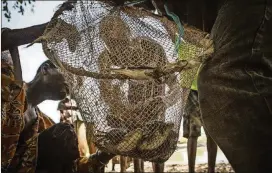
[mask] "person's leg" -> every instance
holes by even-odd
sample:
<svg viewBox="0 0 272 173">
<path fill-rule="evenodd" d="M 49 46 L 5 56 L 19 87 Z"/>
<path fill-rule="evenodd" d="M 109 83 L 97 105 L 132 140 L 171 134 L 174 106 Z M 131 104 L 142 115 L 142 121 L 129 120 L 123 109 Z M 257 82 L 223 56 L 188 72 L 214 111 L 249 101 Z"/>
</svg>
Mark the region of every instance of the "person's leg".
<svg viewBox="0 0 272 173">
<path fill-rule="evenodd" d="M 115 168 L 115 165 L 120 163 L 120 156 L 118 155 L 119 156 L 115 156 L 112 160 L 112 169 L 114 172 Z"/>
<path fill-rule="evenodd" d="M 198 101 L 198 96 L 197 91 L 191 90 L 188 96 L 188 99 L 184 110 L 183 119 L 184 117 L 183 126 L 183 137 L 184 137 L 188 139 L 187 143 L 188 161 L 188 166 L 189 172 L 195 172 L 195 164 L 197 148 L 197 140 L 198 138 L 201 134 L 201 128 L 200 111 Z"/>
<path fill-rule="evenodd" d="M 271 143 L 272 133 L 272 45 L 272 4 L 271 0 L 242 0 L 240 1 L 225 1 L 226 4 L 220 9 L 218 16 L 212 30 L 211 35 L 214 42 L 215 50 L 214 55 L 204 63 L 199 73 L 198 82 L 199 98 L 202 116 L 203 121 L 205 128 L 224 153 L 232 166 L 237 173 L 244 172 L 266 172 L 270 169 L 270 165 L 272 160 L 272 147 Z"/>
<path fill-rule="evenodd" d="M 115 163 L 112 163 L 112 171 L 115 171 Z"/>
<path fill-rule="evenodd" d="M 190 129 L 189 119 L 187 117 L 187 120 L 184 119 L 183 128 L 184 126 L 183 133 L 183 137 L 186 138 L 187 138 L 187 149 L 188 165 L 188 169 L 190 173 L 195 172 L 195 164 L 197 148 L 197 141 L 198 137 L 194 137 L 189 135 L 189 131 L 191 130 L 187 130 L 185 129 Z M 188 119 L 188 125 L 186 122 Z"/>
<path fill-rule="evenodd" d="M 215 171 L 216 158 L 217 154 L 217 146 L 216 144 L 206 130 L 204 129 L 206 136 L 207 140 L 207 144 L 208 160 L 208 173 L 214 173 Z"/>
<path fill-rule="evenodd" d="M 153 172 L 156 173 L 163 173 L 164 171 L 164 163 L 158 163 L 152 162 Z"/>
<path fill-rule="evenodd" d="M 196 172 L 195 171 L 195 162 L 196 158 L 197 146 L 197 141 L 198 137 L 189 137 L 187 142 L 187 146 L 188 160 L 188 168 L 190 173 Z"/>
<path fill-rule="evenodd" d="M 188 164 L 189 172 L 195 172 L 195 164 L 197 149 L 197 142 L 198 138 L 201 134 L 201 126 L 199 116 L 196 116 L 195 113 L 197 112 L 191 112 L 190 116 L 190 130 L 188 139 L 187 144 L 188 160 Z"/>
<path fill-rule="evenodd" d="M 134 172 L 137 173 L 141 173 L 142 172 L 141 168 L 140 159 L 135 159 L 134 157 L 133 161 L 134 167 Z"/>
<path fill-rule="evenodd" d="M 140 163 L 141 161 L 141 169 L 143 173 L 144 171 L 144 160 L 141 159 Z"/>
<path fill-rule="evenodd" d="M 126 169 L 130 167 L 130 165 L 133 161 L 133 158 L 129 157 L 127 157 L 126 164 L 127 162 L 126 167 L 127 165 Z M 141 169 L 142 169 L 142 168 L 141 167 Z"/>
<path fill-rule="evenodd" d="M 125 156 L 120 156 L 120 165 L 121 171 L 119 172 L 124 173 L 126 170 L 127 165 L 126 164 L 127 160 Z"/>
</svg>

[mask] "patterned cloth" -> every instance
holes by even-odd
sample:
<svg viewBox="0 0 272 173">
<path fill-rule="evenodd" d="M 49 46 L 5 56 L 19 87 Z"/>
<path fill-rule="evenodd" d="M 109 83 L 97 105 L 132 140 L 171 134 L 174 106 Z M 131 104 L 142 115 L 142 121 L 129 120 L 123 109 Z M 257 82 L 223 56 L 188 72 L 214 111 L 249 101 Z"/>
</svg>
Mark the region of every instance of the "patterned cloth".
<svg viewBox="0 0 272 173">
<path fill-rule="evenodd" d="M 187 101 L 183 116 L 184 117 L 183 126 L 183 137 L 187 138 L 192 137 L 199 137 L 201 134 L 201 126 L 202 126 L 200 109 L 198 99 L 198 92 L 194 90 L 191 90 L 188 97 L 188 101 Z"/>
<path fill-rule="evenodd" d="M 56 162 L 62 162 L 60 164 L 67 162 L 67 160 L 76 160 L 69 165 L 75 168 L 69 171 L 83 173 L 98 172 L 93 170 L 93 166 L 101 164 L 101 163 L 91 158 L 83 157 L 80 158 L 78 152 L 76 135 L 72 127 L 61 123 L 54 125 L 54 121 L 44 114 L 36 107 L 35 109 L 38 116 L 36 122 L 32 125 L 31 129 L 25 133 L 22 133 L 24 128 L 24 113 L 27 109 L 26 96 L 26 89 L 25 84 L 21 81 L 16 81 L 14 78 L 14 73 L 12 65 L 9 55 L 5 53 L 5 59 L 1 58 L 1 80 L 2 84 L 1 89 L 1 143 L 2 141 L 1 150 L 1 172 L 31 173 L 35 173 L 38 159 L 38 153 L 40 157 L 46 160 L 44 163 L 50 158 Z M 43 133 L 43 138 L 39 140 L 48 150 L 42 149 L 38 152 L 38 138 L 42 136 Z M 58 137 L 58 143 L 61 147 L 55 146 L 56 140 L 52 143 L 52 139 L 59 133 L 61 133 Z M 51 143 L 54 152 L 48 152 L 49 144 L 47 143 Z M 52 156 L 58 155 L 61 152 L 61 158 L 56 158 L 52 159 Z M 42 154 L 44 153 L 49 153 L 48 158 Z"/>
<path fill-rule="evenodd" d="M 2 171 L 8 168 L 15 154 L 20 134 L 24 127 L 23 113 L 26 109 L 25 102 L 25 89 L 23 83 L 19 81 L 15 81 L 13 72 L 13 68 L 6 63 L 6 61 L 1 61 L 1 80 L 2 84 L 1 89 L 1 103 L 2 101 L 1 108 L 1 138 L 2 142 L 1 151 L 2 158 L 1 159 L 1 167 Z"/>
<path fill-rule="evenodd" d="M 2 84 L 1 89 L 1 103 L 2 101 L 1 110 L 1 138 L 2 142 L 1 155 L 2 155 L 1 162 L 1 168 L 2 172 L 13 172 L 24 173 L 35 172 L 37 156 L 37 138 L 40 132 L 53 125 L 55 123 L 48 117 L 40 112 L 38 108 L 36 110 L 38 117 L 36 121 L 33 125 L 31 130 L 26 133 L 22 137 L 21 133 L 24 127 L 24 119 L 23 117 L 27 107 L 26 100 L 26 87 L 22 81 L 15 81 L 13 69 L 11 65 L 5 60 L 1 59 L 1 80 Z"/>
</svg>

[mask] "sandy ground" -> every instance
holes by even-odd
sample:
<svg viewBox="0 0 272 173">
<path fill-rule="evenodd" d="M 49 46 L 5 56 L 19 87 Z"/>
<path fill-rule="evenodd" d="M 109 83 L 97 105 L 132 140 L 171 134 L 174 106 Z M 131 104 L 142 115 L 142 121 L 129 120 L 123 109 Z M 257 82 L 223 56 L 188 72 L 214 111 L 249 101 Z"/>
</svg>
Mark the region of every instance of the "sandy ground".
<svg viewBox="0 0 272 173">
<path fill-rule="evenodd" d="M 165 166 L 165 172 L 188 172 L 188 165 L 183 165 L 175 164 L 171 165 L 169 164 Z M 233 170 L 229 164 L 223 163 L 218 163 L 216 166 L 215 171 L 217 172 L 224 173 L 233 172 Z M 197 164 L 195 168 L 195 171 L 198 172 L 208 172 L 208 165 L 206 164 Z M 150 163 L 145 163 L 145 172 L 153 172 L 152 168 Z M 119 165 L 117 166 L 116 164 L 116 168 L 115 171 L 111 171 L 109 170 L 106 172 L 120 172 Z M 126 172 L 133 172 L 133 166 L 131 163 L 131 165 L 127 170 Z"/>
<path fill-rule="evenodd" d="M 167 164 L 166 162 L 165 171 L 166 172 L 188 172 L 188 165 L 186 164 Z M 230 165 L 231 164 L 221 163 L 217 163 L 215 172 L 226 173 L 233 172 L 233 170 Z M 207 163 L 203 164 L 197 164 L 195 167 L 195 171 L 198 172 L 207 172 L 208 167 Z M 111 165 L 110 163 L 106 169 L 106 172 L 120 172 L 120 166 L 118 165 L 115 166 L 115 171 L 112 171 L 111 169 Z M 151 163 L 149 162 L 145 162 L 145 172 L 153 172 Z M 126 172 L 133 172 L 133 164 L 131 164 L 129 168 L 128 168 Z"/>
</svg>

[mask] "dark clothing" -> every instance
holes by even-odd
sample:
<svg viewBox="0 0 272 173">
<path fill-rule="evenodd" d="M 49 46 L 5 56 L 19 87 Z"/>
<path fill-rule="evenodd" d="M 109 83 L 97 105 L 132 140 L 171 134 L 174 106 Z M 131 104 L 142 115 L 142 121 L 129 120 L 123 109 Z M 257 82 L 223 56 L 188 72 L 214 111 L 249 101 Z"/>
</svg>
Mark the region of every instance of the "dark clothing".
<svg viewBox="0 0 272 173">
<path fill-rule="evenodd" d="M 272 147 L 271 143 L 272 135 L 272 39 L 272 0 L 228 0 L 221 8 L 212 30 L 211 35 L 215 45 L 215 51 L 214 56 L 206 61 L 203 65 L 198 78 L 198 87 L 201 112 L 204 126 L 214 140 L 222 150 L 237 173 L 242 172 L 266 172 L 270 169 L 270 165 L 272 160 Z"/>
<path fill-rule="evenodd" d="M 201 120 L 201 116 L 198 99 L 198 92 L 194 90 L 191 90 L 189 94 L 188 99 L 184 110 L 183 119 L 183 137 L 187 138 L 192 137 L 199 137 L 201 134 L 201 128 L 202 124 Z"/>
<path fill-rule="evenodd" d="M 40 134 L 38 138 L 39 143 L 38 149 L 38 153 L 37 170 L 41 170 L 54 171 L 59 170 L 59 172 L 72 172 L 73 163 L 79 157 L 77 137 L 75 132 L 73 126 L 67 123 L 58 123 L 49 128 L 45 130 Z"/>
</svg>

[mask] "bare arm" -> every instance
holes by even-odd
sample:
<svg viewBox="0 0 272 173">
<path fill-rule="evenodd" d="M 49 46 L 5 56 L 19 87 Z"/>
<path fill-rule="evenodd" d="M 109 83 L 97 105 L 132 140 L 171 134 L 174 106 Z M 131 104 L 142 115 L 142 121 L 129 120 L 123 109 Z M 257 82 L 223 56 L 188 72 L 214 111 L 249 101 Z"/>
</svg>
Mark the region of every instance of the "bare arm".
<svg viewBox="0 0 272 173">
<path fill-rule="evenodd" d="M 25 28 L 20 29 L 16 29 L 4 31 L 4 32 L 2 35 L 2 40 L 1 38 L 2 43 L 1 47 L 2 51 L 7 50 L 13 47 L 17 47 L 25 44 L 29 44 L 42 35 L 48 23 L 44 23 L 44 24 L 37 25 Z"/>
<path fill-rule="evenodd" d="M 17 47 L 22 45 L 31 43 L 36 39 L 42 35 L 45 29 L 49 22 L 46 23 L 37 25 L 25 28 L 20 29 L 16 29 L 10 30 L 5 31 L 1 39 L 2 43 L 1 47 L 2 51 L 7 50 L 13 47 Z M 60 7 L 55 13 L 52 18 L 52 19 L 56 18 L 60 15 L 61 15 L 63 11 L 67 10 L 71 10 L 73 7 L 73 5 L 72 4 L 77 2 L 77 0 L 67 0 L 67 2 L 64 2 Z"/>
<path fill-rule="evenodd" d="M 2 39 L 1 38 L 2 43 L 1 47 L 2 51 L 9 50 L 10 53 L 12 58 L 14 68 L 14 72 L 15 80 L 22 81 L 22 72 L 20 60 L 19 55 L 18 46 L 32 42 L 42 34 L 47 24 L 48 23 L 40 25 L 39 25 L 21 29 L 16 29 L 12 30 L 7 28 L 1 33 Z"/>
</svg>

